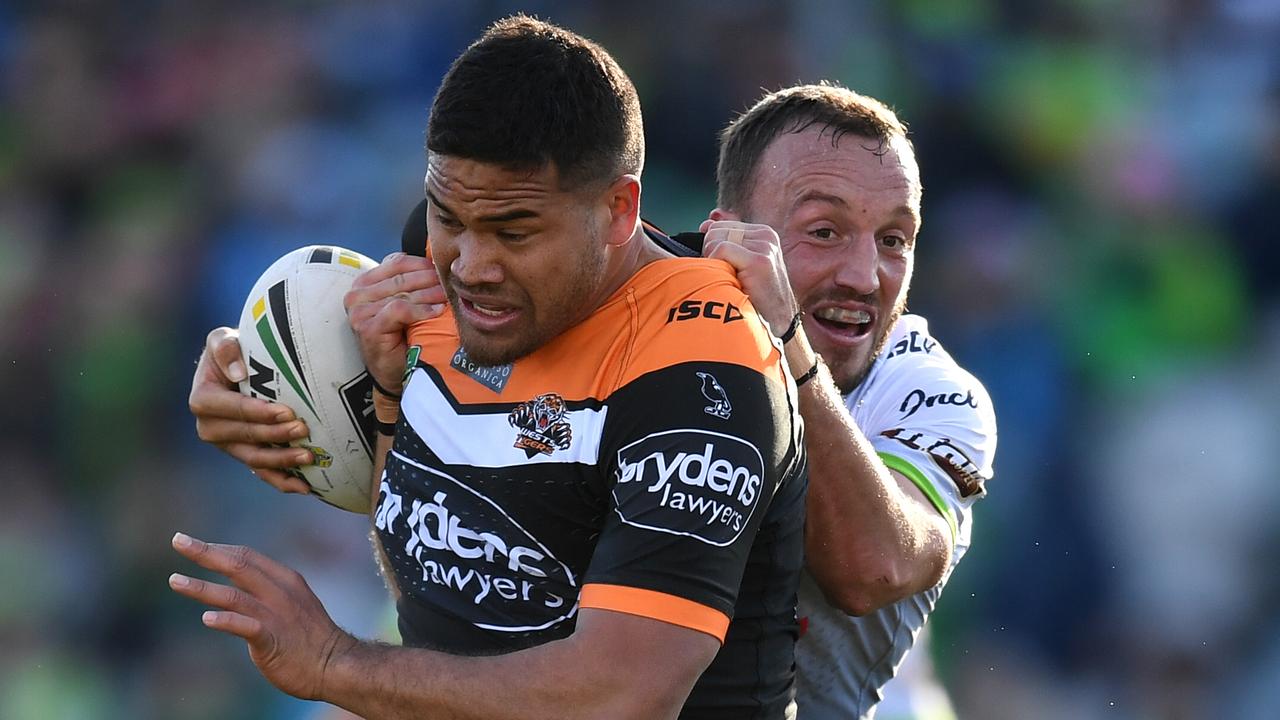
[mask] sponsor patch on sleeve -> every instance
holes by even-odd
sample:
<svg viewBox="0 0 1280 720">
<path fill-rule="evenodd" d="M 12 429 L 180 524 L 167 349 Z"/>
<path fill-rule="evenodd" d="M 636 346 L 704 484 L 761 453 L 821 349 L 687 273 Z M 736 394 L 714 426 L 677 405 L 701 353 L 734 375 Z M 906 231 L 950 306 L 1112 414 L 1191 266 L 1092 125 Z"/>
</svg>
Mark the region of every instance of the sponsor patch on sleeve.
<svg viewBox="0 0 1280 720">
<path fill-rule="evenodd" d="M 764 492 L 764 464 L 760 451 L 752 444 L 740 438 L 711 431 L 690 428 L 653 433 L 620 449 L 617 454 L 616 480 L 613 491 L 616 512 L 625 524 L 660 532 L 691 537 L 715 546 L 727 546 L 737 540 L 757 507 Z"/>
<path fill-rule="evenodd" d="M 892 439 L 910 448 L 927 454 L 934 462 L 955 484 L 961 497 L 965 498 L 981 493 L 983 489 L 984 479 L 979 468 L 951 438 L 930 435 L 922 432 L 900 428 L 895 428 L 881 432 L 882 436 Z"/>
</svg>

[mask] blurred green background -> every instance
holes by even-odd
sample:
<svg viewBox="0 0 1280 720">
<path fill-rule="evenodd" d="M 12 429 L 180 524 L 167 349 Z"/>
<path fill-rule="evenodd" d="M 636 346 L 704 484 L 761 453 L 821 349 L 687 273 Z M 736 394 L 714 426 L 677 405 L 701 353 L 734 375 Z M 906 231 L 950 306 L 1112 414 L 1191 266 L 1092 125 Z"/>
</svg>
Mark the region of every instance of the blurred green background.
<svg viewBox="0 0 1280 720">
<path fill-rule="evenodd" d="M 167 546 L 177 528 L 208 539 L 251 543 L 302 570 L 340 623 L 365 636 L 393 627 L 365 539 L 366 521 L 305 498 L 279 496 L 197 438 L 185 406 L 191 370 L 208 328 L 236 322 L 245 293 L 271 260 L 301 244 L 336 243 L 379 258 L 397 247 L 401 222 L 420 196 L 426 109 L 448 62 L 494 18 L 523 9 L 601 41 L 636 81 L 647 123 L 646 216 L 670 231 L 693 229 L 714 205 L 715 133 L 766 89 L 827 78 L 888 101 L 910 125 L 924 171 L 924 217 L 911 307 L 991 392 L 1001 427 L 996 476 L 977 512 L 974 542 L 932 621 L 936 664 L 963 718 L 1273 718 L 1280 703 L 1280 520 L 1271 455 L 1280 435 L 1280 9 L 1276 0 L 835 1 L 543 2 L 50 0 L 0 3 L 0 409 L 4 496 L 0 503 L 0 718 L 326 718 L 329 710 L 281 696 L 256 675 L 240 642 L 202 629 L 197 606 L 169 593 L 165 577 L 183 565 Z"/>
</svg>

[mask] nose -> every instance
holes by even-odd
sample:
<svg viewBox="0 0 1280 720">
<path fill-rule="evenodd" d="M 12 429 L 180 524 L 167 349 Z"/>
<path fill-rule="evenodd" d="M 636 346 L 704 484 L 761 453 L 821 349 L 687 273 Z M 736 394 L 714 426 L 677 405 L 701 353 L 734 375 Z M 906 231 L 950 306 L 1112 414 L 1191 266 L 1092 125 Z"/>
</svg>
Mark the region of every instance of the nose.
<svg viewBox="0 0 1280 720">
<path fill-rule="evenodd" d="M 836 265 L 834 281 L 839 286 L 848 288 L 859 295 L 868 295 L 876 292 L 879 288 L 879 252 L 876 238 L 872 235 L 859 235 L 849 242 Z"/>
<path fill-rule="evenodd" d="M 456 282 L 469 286 L 501 283 L 504 278 L 502 267 L 495 252 L 494 244 L 467 232 L 463 232 L 456 236 L 453 244 L 457 254 L 449 264 L 450 272 Z"/>
</svg>

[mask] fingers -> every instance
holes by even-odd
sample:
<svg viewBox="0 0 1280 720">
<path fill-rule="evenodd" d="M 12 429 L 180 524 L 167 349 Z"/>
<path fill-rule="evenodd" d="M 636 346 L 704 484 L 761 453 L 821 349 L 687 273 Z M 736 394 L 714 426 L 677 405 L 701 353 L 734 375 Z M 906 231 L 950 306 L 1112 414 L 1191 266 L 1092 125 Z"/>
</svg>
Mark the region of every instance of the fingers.
<svg viewBox="0 0 1280 720">
<path fill-rule="evenodd" d="M 431 259 L 393 252 L 379 266 L 360 275 L 343 298 L 350 326 L 356 336 L 365 364 L 380 385 L 393 391 L 399 387 L 404 368 L 406 345 L 405 334 L 410 325 L 440 316 L 445 310 L 446 296 Z"/>
<path fill-rule="evenodd" d="M 256 618 L 263 615 L 265 610 L 257 599 L 240 589 L 187 576 L 175 572 L 169 579 L 170 588 L 179 594 L 219 609 L 221 611 L 207 611 L 202 614 L 202 622 L 209 628 L 235 635 L 251 642 L 259 640 L 264 632 L 264 625 Z"/>
<path fill-rule="evenodd" d="M 201 567 L 225 576 L 237 587 L 259 597 L 272 592 L 282 592 L 282 587 L 301 581 L 297 573 L 251 548 L 241 545 L 229 545 L 205 542 L 180 532 L 174 535 L 171 542 L 177 552 Z"/>
<path fill-rule="evenodd" d="M 700 229 L 704 233 L 703 256 L 728 260 L 740 274 L 752 263 L 764 262 L 773 268 L 781 268 L 783 264 L 780 243 L 777 233 L 768 225 L 744 223 L 733 221 L 708 219 L 701 224 Z"/>
<path fill-rule="evenodd" d="M 352 306 L 349 313 L 351 325 L 355 328 L 376 317 L 383 321 L 394 319 L 399 323 L 406 324 L 436 317 L 444 311 L 444 302 L 431 302 L 426 299 L 427 291 L 415 291 L 406 293 L 399 293 L 374 302 L 360 303 Z M 384 323 L 377 323 L 377 331 L 386 332 L 393 330 L 403 330 L 398 325 L 383 327 Z M 391 313 L 384 312 L 391 307 Z"/>
<path fill-rule="evenodd" d="M 413 256 L 402 253 L 392 253 L 386 257 L 381 264 L 359 275 L 353 283 L 352 289 L 344 298 L 344 305 L 349 310 L 351 306 L 360 302 L 368 302 L 380 300 L 400 292 L 412 292 L 418 290 L 431 290 L 438 293 L 436 302 L 443 301 L 443 292 L 432 261 L 428 258 Z"/>
<path fill-rule="evenodd" d="M 177 593 L 207 605 L 220 609 L 220 611 L 207 611 L 202 614 L 202 622 L 208 627 L 240 637 L 251 642 L 260 639 L 265 629 L 258 617 L 265 615 L 265 609 L 257 599 L 241 589 L 207 581 L 173 572 L 169 578 L 169 586 Z"/>
<path fill-rule="evenodd" d="M 776 246 L 780 244 L 777 232 L 771 226 L 755 223 L 746 223 L 735 221 L 709 219 L 700 224 L 699 231 L 705 233 L 707 241 L 725 240 L 739 244 L 755 241 L 762 241 L 767 245 L 772 245 Z"/>
<path fill-rule="evenodd" d="M 256 615 L 261 613 L 261 606 L 257 599 L 238 588 L 211 582 L 177 573 L 172 573 L 169 578 L 169 585 L 177 593 L 210 606 L 239 613 Z"/>
<path fill-rule="evenodd" d="M 434 263 L 432 257 L 411 255 L 397 250 L 385 256 L 378 267 L 382 272 L 371 275 L 369 281 L 378 281 L 394 275 L 416 270 L 429 269 L 434 270 Z"/>
<path fill-rule="evenodd" d="M 376 332 L 380 330 L 384 333 L 402 333 L 407 326 L 438 316 L 443 310 L 443 304 L 426 304 L 418 302 L 411 298 L 407 299 L 398 297 L 389 300 L 377 307 L 371 323 Z"/>
<path fill-rule="evenodd" d="M 251 643 L 256 643 L 263 638 L 265 629 L 262 623 L 254 618 L 233 612 L 221 611 L 207 611 L 202 614 L 202 621 L 207 627 L 240 637 Z"/>
<path fill-rule="evenodd" d="M 703 253 L 705 257 L 723 260 L 729 262 L 739 274 L 743 273 L 754 263 L 758 260 L 757 254 L 739 244 L 731 243 L 721 239 L 708 243 L 704 241 Z"/>
<path fill-rule="evenodd" d="M 263 481 L 283 493 L 290 494 L 311 494 L 311 488 L 306 482 L 281 470 L 257 467 L 252 467 L 251 472 Z"/>
<path fill-rule="evenodd" d="M 197 382 L 193 387 L 189 400 L 189 409 L 196 416 L 198 429 L 203 421 L 211 419 L 228 419 L 251 423 L 272 424 L 294 420 L 295 416 L 292 410 L 283 404 L 269 402 L 242 394 L 232 386 L 225 386 L 209 382 Z"/>
<path fill-rule="evenodd" d="M 767 241 L 748 237 L 735 241 L 731 238 L 715 237 L 708 235 L 703 244 L 703 257 L 720 257 L 727 260 L 731 258 L 740 259 L 744 262 L 760 263 L 772 267 L 779 267 L 783 265 L 780 249 Z M 725 256 L 716 255 L 717 249 L 721 247 L 736 248 L 745 252 L 731 251 L 720 251 L 733 254 Z"/>
<path fill-rule="evenodd" d="M 197 422 L 197 431 L 201 439 L 212 444 L 241 443 L 258 444 L 285 444 L 308 437 L 309 430 L 305 422 L 301 420 L 267 423 L 245 422 L 217 417 L 206 417 Z"/>
<path fill-rule="evenodd" d="M 437 287 L 433 290 L 419 290 L 396 293 L 373 301 L 360 301 L 348 305 L 349 324 L 363 344 L 380 335 L 393 335 L 397 337 L 397 346 L 402 342 L 404 334 L 409 325 L 439 316 L 444 310 L 443 290 Z M 354 296 L 355 291 L 347 293 L 347 300 Z"/>
<path fill-rule="evenodd" d="M 210 332 L 195 375 L 188 406 L 196 418 L 196 431 L 201 440 L 217 446 L 251 469 L 263 481 L 284 493 L 311 494 L 307 483 L 281 470 L 314 463 L 313 454 L 302 448 L 278 447 L 309 436 L 309 429 L 287 406 L 240 394 L 228 375 L 236 375 L 236 364 L 241 362 L 237 330 L 221 326 Z"/>
<path fill-rule="evenodd" d="M 445 294 L 435 270 L 431 269 L 418 270 L 396 275 L 363 287 L 353 287 L 348 296 L 348 307 L 363 302 L 376 302 L 394 296 L 410 293 L 414 293 L 419 302 L 426 304 L 444 302 Z"/>
<path fill-rule="evenodd" d="M 206 339 L 206 347 L 205 352 L 212 356 L 217 367 L 223 376 L 233 383 L 239 383 L 247 377 L 247 373 L 243 363 L 241 350 L 238 340 L 238 330 L 227 327 L 219 327 L 210 332 Z"/>
<path fill-rule="evenodd" d="M 367 303 L 354 306 L 351 310 L 349 318 L 350 325 L 357 338 L 367 368 L 381 386 L 395 392 L 400 387 L 405 365 L 406 353 L 406 333 L 413 324 L 436 317 L 443 312 L 444 304 L 428 305 L 413 301 L 411 293 L 411 299 L 396 297 L 376 303 Z"/>
<path fill-rule="evenodd" d="M 261 480 L 280 492 L 286 494 L 311 495 L 313 491 L 309 484 L 303 480 L 279 470 L 263 468 L 251 468 L 251 472 Z"/>
<path fill-rule="evenodd" d="M 314 459 L 311 453 L 304 448 L 292 447 L 274 447 L 243 443 L 227 443 L 221 447 L 236 460 L 254 469 L 265 469 L 280 470 L 313 464 Z"/>
<path fill-rule="evenodd" d="M 756 309 L 772 326 L 786 328 L 798 308 L 790 283 L 777 234 L 770 226 L 723 220 L 708 220 L 701 225 L 705 233 L 703 256 L 727 261 L 733 268 Z"/>
</svg>

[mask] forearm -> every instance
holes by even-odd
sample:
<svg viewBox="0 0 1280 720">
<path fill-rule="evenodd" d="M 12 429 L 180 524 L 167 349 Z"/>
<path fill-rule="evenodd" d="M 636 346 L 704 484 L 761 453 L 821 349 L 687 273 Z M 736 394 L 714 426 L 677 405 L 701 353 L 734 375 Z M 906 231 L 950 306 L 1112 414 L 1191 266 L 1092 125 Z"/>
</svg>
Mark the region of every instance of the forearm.
<svg viewBox="0 0 1280 720">
<path fill-rule="evenodd" d="M 609 659 L 592 650 L 591 644 L 572 637 L 510 654 L 480 657 L 457 656 L 425 650 L 359 642 L 335 658 L 326 671 L 321 699 L 340 706 L 368 720 L 432 719 L 518 720 L 552 718 L 605 718 L 629 719 L 674 718 L 698 673 L 688 673 L 687 682 L 674 682 L 651 660 L 673 650 L 670 646 L 658 647 L 659 640 L 635 639 L 632 653 L 614 651 Z M 628 657 L 648 657 L 643 665 L 628 662 Z"/>
<path fill-rule="evenodd" d="M 805 422 L 809 475 L 806 530 L 806 560 L 809 571 L 832 603 L 853 614 L 861 615 L 935 585 L 950 561 L 950 538 L 942 517 L 929 505 L 921 492 L 908 483 L 906 487 L 890 472 L 863 433 L 855 425 L 825 367 L 799 390 L 799 410 Z M 786 347 L 792 372 L 798 375 L 813 365 L 813 355 L 802 332 Z"/>
<path fill-rule="evenodd" d="M 452 720 L 467 718 L 560 718 L 571 705 L 554 696 L 561 688 L 547 672 L 549 668 L 531 665 L 532 657 L 516 663 L 516 657 L 527 653 L 489 657 L 460 657 L 424 650 L 365 643 L 360 643 L 329 669 L 323 699 L 369 720 L 407 720 L 427 717 Z M 531 687 L 525 680 L 532 676 L 547 679 Z"/>
</svg>

